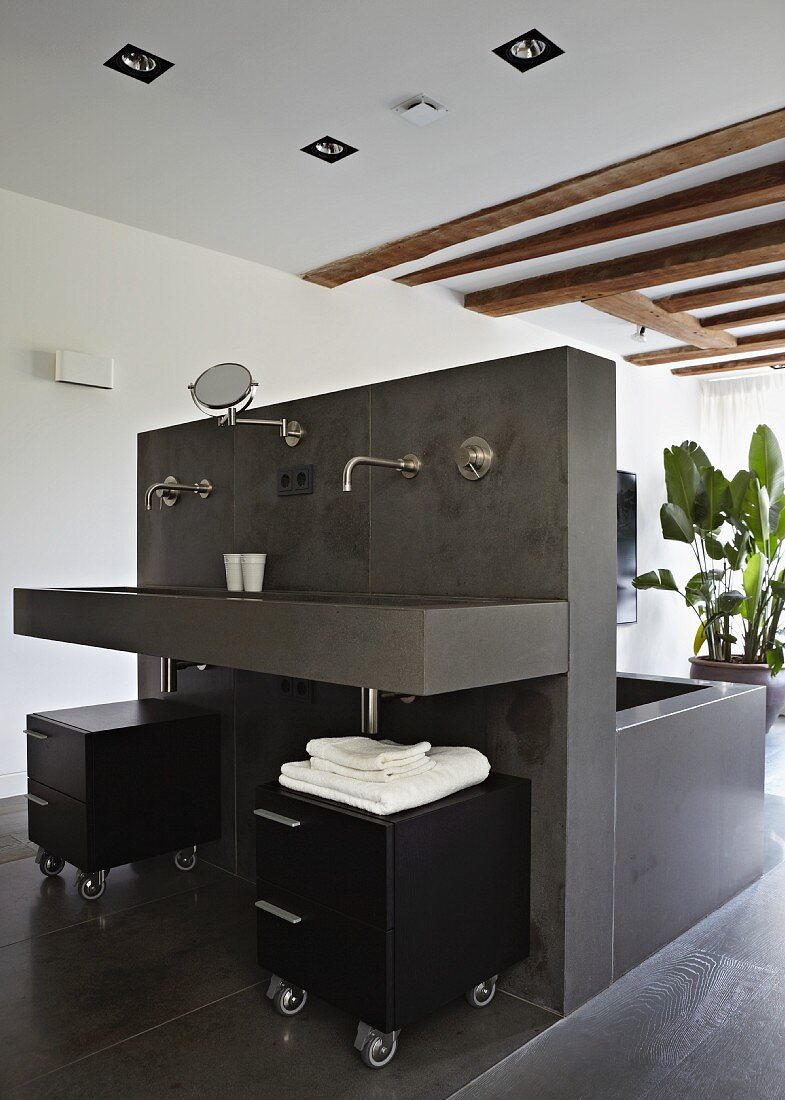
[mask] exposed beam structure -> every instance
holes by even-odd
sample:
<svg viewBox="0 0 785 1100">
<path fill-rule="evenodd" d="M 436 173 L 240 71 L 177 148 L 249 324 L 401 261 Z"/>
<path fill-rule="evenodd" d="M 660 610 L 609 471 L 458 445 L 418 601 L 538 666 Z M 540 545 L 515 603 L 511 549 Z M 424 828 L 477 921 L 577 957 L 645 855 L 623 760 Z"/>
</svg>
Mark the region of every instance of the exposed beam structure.
<svg viewBox="0 0 785 1100">
<path fill-rule="evenodd" d="M 626 356 L 626 361 L 640 366 L 657 365 L 692 361 L 710 358 L 719 354 L 717 350 L 704 349 L 690 345 Z M 777 331 L 738 337 L 735 352 L 755 351 L 766 351 L 785 349 L 785 329 Z M 781 350 L 784 357 L 785 350 Z"/>
<path fill-rule="evenodd" d="M 683 377 L 690 377 L 740 371 L 761 368 L 771 368 L 776 366 L 785 365 L 785 350 L 778 356 L 766 356 L 744 359 L 738 359 L 722 362 L 716 362 L 672 369 L 670 374 Z"/>
<path fill-rule="evenodd" d="M 480 210 L 408 236 L 324 265 L 305 273 L 303 279 L 328 287 L 333 287 L 408 262 L 423 258 L 441 249 L 485 235 L 600 197 L 776 141 L 785 137 L 785 109 L 780 109 L 569 179 L 553 184 L 534 192 Z"/>
<path fill-rule="evenodd" d="M 568 303 L 675 281 L 691 279 L 739 268 L 785 260 L 785 219 L 711 237 L 703 238 L 588 265 L 559 271 L 467 294 L 463 303 L 468 309 L 490 316 L 505 316 L 545 307 Z"/>
<path fill-rule="evenodd" d="M 727 304 L 738 301 L 781 294 L 785 294 L 785 272 L 778 272 L 750 278 L 746 278 L 666 296 L 656 300 L 659 306 L 668 311 L 681 311 Z"/>
<path fill-rule="evenodd" d="M 412 286 L 500 267 L 535 258 L 646 233 L 770 204 L 785 201 L 785 163 L 779 163 L 721 179 L 598 216 L 449 260 L 401 276 L 395 281 Z"/>
<path fill-rule="evenodd" d="M 772 303 L 724 313 L 701 319 L 700 324 L 703 329 L 723 329 L 727 327 L 742 327 L 757 324 L 785 320 L 785 300 Z M 675 314 L 675 316 L 683 316 L 683 314 Z"/>
<path fill-rule="evenodd" d="M 635 291 L 629 291 L 618 295 L 610 295 L 588 300 L 586 304 L 599 311 L 682 341 L 691 341 L 695 346 L 706 349 L 728 349 L 737 346 L 736 336 L 716 328 L 704 329 L 696 318 L 684 313 L 667 313 L 645 296 Z"/>
</svg>

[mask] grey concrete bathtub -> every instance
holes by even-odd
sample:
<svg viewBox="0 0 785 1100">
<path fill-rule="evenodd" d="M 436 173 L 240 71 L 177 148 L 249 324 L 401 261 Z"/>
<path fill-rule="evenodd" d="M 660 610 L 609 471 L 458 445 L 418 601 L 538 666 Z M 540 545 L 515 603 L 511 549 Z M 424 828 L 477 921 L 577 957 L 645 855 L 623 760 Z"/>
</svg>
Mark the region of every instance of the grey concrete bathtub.
<svg viewBox="0 0 785 1100">
<path fill-rule="evenodd" d="M 762 874 L 765 717 L 765 688 L 629 675 L 617 677 L 615 860 L 614 885 L 614 979 L 619 977 L 758 878 Z"/>
</svg>

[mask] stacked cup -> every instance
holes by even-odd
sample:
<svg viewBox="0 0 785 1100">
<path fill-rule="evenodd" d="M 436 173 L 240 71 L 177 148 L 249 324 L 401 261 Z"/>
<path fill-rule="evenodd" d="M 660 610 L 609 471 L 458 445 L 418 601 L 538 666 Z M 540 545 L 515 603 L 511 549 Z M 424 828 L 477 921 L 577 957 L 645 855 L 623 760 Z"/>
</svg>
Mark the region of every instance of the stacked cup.
<svg viewBox="0 0 785 1100">
<path fill-rule="evenodd" d="M 247 554 L 233 553 L 223 554 L 226 574 L 227 590 L 231 592 L 240 592 L 244 590 L 250 592 L 262 592 L 266 560 L 266 553 L 251 553 Z"/>
</svg>

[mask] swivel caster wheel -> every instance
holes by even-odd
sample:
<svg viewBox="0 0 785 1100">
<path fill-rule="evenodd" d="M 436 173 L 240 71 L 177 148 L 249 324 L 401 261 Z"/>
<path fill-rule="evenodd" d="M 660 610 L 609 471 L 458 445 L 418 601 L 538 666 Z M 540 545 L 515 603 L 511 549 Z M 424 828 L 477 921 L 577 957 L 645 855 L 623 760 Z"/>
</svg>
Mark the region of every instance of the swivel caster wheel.
<svg viewBox="0 0 785 1100">
<path fill-rule="evenodd" d="M 38 860 L 39 868 L 44 876 L 51 878 L 59 875 L 62 871 L 65 865 L 64 859 L 48 852 L 42 852 Z"/>
<path fill-rule="evenodd" d="M 284 1017 L 290 1017 L 298 1014 L 306 1005 L 308 997 L 307 991 L 289 984 L 275 975 L 273 975 L 266 994 L 273 1001 L 273 1006 L 278 1014 Z"/>
<path fill-rule="evenodd" d="M 191 849 L 185 848 L 177 852 L 174 857 L 174 862 L 177 869 L 184 872 L 192 871 L 197 865 L 198 861 L 196 853 L 196 846 Z"/>
<path fill-rule="evenodd" d="M 493 999 L 496 992 L 496 988 L 497 974 L 491 978 L 480 983 L 468 991 L 465 995 L 467 1001 L 473 1008 L 485 1008 Z"/>
<path fill-rule="evenodd" d="M 358 1027 L 357 1036 L 355 1040 L 355 1048 L 359 1050 L 361 1060 L 368 1068 L 379 1069 L 389 1064 L 394 1057 L 397 1051 L 399 1031 L 383 1033 L 361 1022 Z"/>
<path fill-rule="evenodd" d="M 77 878 L 76 884 L 79 895 L 86 901 L 91 901 L 99 899 L 104 893 L 106 888 L 106 876 L 107 872 L 102 871 L 96 872 L 80 872 Z"/>
</svg>

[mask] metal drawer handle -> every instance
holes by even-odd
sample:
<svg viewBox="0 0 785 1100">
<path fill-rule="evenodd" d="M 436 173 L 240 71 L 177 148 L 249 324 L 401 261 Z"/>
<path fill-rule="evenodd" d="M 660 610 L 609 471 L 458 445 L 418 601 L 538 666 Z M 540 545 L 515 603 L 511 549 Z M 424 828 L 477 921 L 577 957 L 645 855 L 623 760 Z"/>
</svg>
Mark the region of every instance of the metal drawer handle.
<svg viewBox="0 0 785 1100">
<path fill-rule="evenodd" d="M 27 729 L 23 732 L 29 737 L 42 740 L 48 739 L 48 735 L 34 730 Z"/>
<path fill-rule="evenodd" d="M 49 802 L 33 794 L 28 792 L 26 795 L 27 800 L 37 805 L 42 806 L 49 806 Z"/>
<path fill-rule="evenodd" d="M 255 809 L 254 814 L 261 817 L 292 828 L 300 826 L 301 822 L 299 820 L 287 817 L 265 809 Z"/>
<path fill-rule="evenodd" d="M 302 918 L 297 915 L 264 900 L 255 901 L 255 906 L 266 912 L 292 924 L 296 924 L 301 922 Z"/>
</svg>

